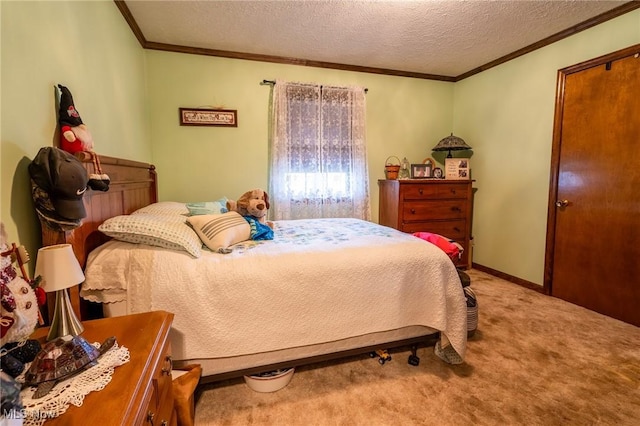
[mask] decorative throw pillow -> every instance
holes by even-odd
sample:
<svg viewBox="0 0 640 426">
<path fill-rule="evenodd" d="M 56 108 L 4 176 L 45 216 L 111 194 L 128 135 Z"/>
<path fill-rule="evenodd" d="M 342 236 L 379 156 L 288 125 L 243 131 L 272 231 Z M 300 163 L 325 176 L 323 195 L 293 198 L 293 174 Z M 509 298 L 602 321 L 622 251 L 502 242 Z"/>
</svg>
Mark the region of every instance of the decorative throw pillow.
<svg viewBox="0 0 640 426">
<path fill-rule="evenodd" d="M 225 253 L 230 251 L 229 247 L 233 245 L 250 239 L 250 226 L 246 220 L 239 214 L 233 211 L 221 214 L 203 215 L 191 216 L 186 219 L 200 237 L 203 243 L 210 249 L 215 252 Z"/>
<path fill-rule="evenodd" d="M 226 202 L 228 198 L 224 197 L 218 200 L 210 202 L 187 203 L 186 206 L 189 212 L 189 216 L 201 215 L 214 214 L 220 214 L 226 212 Z"/>
<path fill-rule="evenodd" d="M 202 242 L 192 228 L 186 224 L 184 216 L 176 215 L 135 214 L 117 216 L 106 220 L 98 229 L 105 234 L 117 240 L 133 243 L 143 244 L 178 250 L 186 251 L 196 258 L 201 256 Z"/>
<path fill-rule="evenodd" d="M 185 215 L 189 213 L 189 211 L 184 203 L 169 201 L 165 201 L 163 202 L 157 202 L 141 208 L 131 213 L 132 215 L 143 214 L 168 215 L 174 215 L 176 216 L 181 215 Z"/>
</svg>

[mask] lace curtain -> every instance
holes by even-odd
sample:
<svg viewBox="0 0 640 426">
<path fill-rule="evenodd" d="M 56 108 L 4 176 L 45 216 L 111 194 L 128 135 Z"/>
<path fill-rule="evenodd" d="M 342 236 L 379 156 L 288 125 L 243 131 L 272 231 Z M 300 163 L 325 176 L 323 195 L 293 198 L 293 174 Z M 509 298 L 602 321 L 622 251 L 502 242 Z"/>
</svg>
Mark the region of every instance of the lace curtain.
<svg viewBox="0 0 640 426">
<path fill-rule="evenodd" d="M 369 184 L 366 153 L 365 126 L 366 102 L 364 88 L 349 88 L 285 82 L 277 80 L 274 86 L 272 100 L 272 119 L 270 147 L 270 171 L 269 188 L 271 218 L 275 220 L 290 219 L 349 217 L 370 220 Z"/>
</svg>

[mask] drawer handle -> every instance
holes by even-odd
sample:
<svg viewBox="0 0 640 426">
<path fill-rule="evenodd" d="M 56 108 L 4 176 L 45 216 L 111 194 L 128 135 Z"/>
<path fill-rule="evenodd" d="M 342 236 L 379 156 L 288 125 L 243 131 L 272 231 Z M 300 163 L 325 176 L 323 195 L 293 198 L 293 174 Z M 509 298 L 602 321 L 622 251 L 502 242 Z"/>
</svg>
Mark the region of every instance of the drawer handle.
<svg viewBox="0 0 640 426">
<path fill-rule="evenodd" d="M 459 207 L 455 206 L 450 208 L 452 209 L 451 210 L 455 212 L 461 212 L 461 209 Z"/>
<path fill-rule="evenodd" d="M 453 230 L 457 232 L 460 232 L 460 229 L 458 227 L 454 227 Z"/>
<path fill-rule="evenodd" d="M 421 188 L 420 187 L 418 191 L 420 195 L 423 195 L 423 189 Z"/>
<path fill-rule="evenodd" d="M 147 422 L 149 423 L 153 426 L 154 424 L 155 413 L 149 411 L 147 415 Z M 167 426 L 168 424 L 169 423 L 165 420 L 164 419 L 161 423 L 161 426 Z"/>
<path fill-rule="evenodd" d="M 415 209 L 411 208 L 413 209 L 410 210 L 411 214 L 415 214 Z"/>
<path fill-rule="evenodd" d="M 450 189 L 450 190 L 452 194 L 456 194 L 456 190 L 454 189 Z"/>
<path fill-rule="evenodd" d="M 167 362 L 167 367 L 163 367 L 161 371 L 163 375 L 170 375 L 172 371 L 172 359 L 171 355 L 167 355 L 165 359 L 166 364 Z"/>
</svg>

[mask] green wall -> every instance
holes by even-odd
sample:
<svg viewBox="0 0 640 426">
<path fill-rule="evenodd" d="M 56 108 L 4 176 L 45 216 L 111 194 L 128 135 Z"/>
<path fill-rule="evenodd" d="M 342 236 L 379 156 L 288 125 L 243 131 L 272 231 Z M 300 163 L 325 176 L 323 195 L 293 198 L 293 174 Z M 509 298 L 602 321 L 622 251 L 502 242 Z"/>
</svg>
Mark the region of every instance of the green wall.
<svg viewBox="0 0 640 426">
<path fill-rule="evenodd" d="M 474 237 L 474 262 L 541 285 L 543 281 L 548 201 L 557 73 L 560 69 L 640 43 L 640 10 L 637 10 L 454 84 L 454 128 L 475 149 L 471 164 L 473 178 L 477 180 L 474 207 L 473 231 Z"/>
<path fill-rule="evenodd" d="M 92 133 L 97 153 L 142 161 L 151 161 L 151 152 L 146 101 L 144 52 L 113 2 L 109 1 L 93 2 L 23 2 L 1 1 L 0 5 L 1 21 L 1 72 L 0 219 L 5 225 L 10 241 L 25 244 L 33 260 L 41 243 L 40 230 L 31 198 L 27 166 L 43 146 L 58 146 L 58 139 L 55 85 L 59 83 L 70 88 L 81 117 Z"/>
<path fill-rule="evenodd" d="M 153 159 L 160 177 L 160 198 L 164 200 L 193 201 L 213 200 L 223 196 L 235 199 L 246 191 L 256 187 L 267 189 L 268 169 L 268 120 L 271 86 L 259 84 L 264 80 L 278 79 L 339 85 L 359 85 L 367 88 L 367 138 L 372 206 L 372 220 L 378 221 L 378 179 L 384 179 L 384 164 L 389 156 L 406 157 L 412 162 L 420 162 L 432 153 L 430 148 L 451 131 L 453 106 L 453 87 L 452 83 L 305 67 L 155 51 L 146 53 Z M 238 110 L 238 128 L 179 126 L 178 107 L 217 107 Z"/>
<path fill-rule="evenodd" d="M 233 199 L 252 187 L 267 187 L 269 86 L 259 84 L 265 78 L 367 87 L 367 135 L 373 221 L 378 219 L 378 179 L 384 177 L 384 163 L 388 156 L 407 157 L 412 162 L 421 162 L 440 139 L 452 131 L 473 146 L 472 173 L 477 189 L 474 208 L 474 262 L 541 285 L 543 276 L 553 119 L 557 70 L 640 42 L 640 9 L 454 84 L 444 82 L 164 52 L 143 50 L 113 2 L 21 2 L 1 1 L 0 5 L 1 25 L 1 74 L 0 219 L 6 225 L 10 240 L 22 242 L 33 255 L 40 244 L 40 232 L 31 201 L 27 165 L 42 146 L 58 145 L 54 85 L 59 82 L 71 88 L 77 108 L 94 136 L 98 153 L 154 163 L 158 170 L 161 200 L 202 201 L 226 196 Z M 221 107 L 238 110 L 238 128 L 194 127 L 178 126 L 178 107 Z"/>
</svg>

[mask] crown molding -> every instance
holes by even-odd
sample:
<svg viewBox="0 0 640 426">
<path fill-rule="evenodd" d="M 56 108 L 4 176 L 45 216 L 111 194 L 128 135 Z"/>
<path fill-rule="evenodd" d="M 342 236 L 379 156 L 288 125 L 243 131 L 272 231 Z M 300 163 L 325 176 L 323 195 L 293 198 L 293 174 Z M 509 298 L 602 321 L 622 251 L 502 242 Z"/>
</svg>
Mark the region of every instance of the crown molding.
<svg viewBox="0 0 640 426">
<path fill-rule="evenodd" d="M 229 58 L 265 62 L 349 71 L 424 79 L 451 82 L 457 82 L 479 73 L 546 46 L 617 17 L 640 8 L 640 0 L 634 0 L 560 32 L 492 61 L 457 76 L 447 76 L 397 70 L 310 60 L 306 59 L 238 52 L 159 43 L 147 40 L 135 20 L 124 0 L 113 0 L 141 45 L 144 49 Z"/>
</svg>

